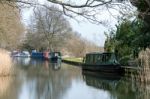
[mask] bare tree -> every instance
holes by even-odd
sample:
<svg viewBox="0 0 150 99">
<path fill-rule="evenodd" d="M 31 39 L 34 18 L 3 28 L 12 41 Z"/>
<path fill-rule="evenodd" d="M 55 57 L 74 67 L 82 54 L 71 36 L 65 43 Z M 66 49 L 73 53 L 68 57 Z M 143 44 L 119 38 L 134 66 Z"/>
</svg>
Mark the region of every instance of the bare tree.
<svg viewBox="0 0 150 99">
<path fill-rule="evenodd" d="M 71 18 L 76 19 L 78 19 L 75 17 L 79 16 L 83 18 L 84 19 L 86 19 L 91 22 L 94 23 L 100 24 L 104 22 L 99 18 L 99 16 L 104 9 L 107 10 L 112 16 L 112 11 L 109 9 L 111 9 L 115 10 L 124 15 L 128 14 L 133 9 L 129 2 L 129 0 L 81 0 L 83 1 L 77 0 L 46 0 L 51 3 L 49 4 L 54 4 L 59 5 L 60 9 L 62 10 L 63 14 Z M 40 4 L 34 0 L 27 0 L 29 1 L 21 0 L 1 0 L 5 3 L 7 3 L 11 5 L 11 3 L 16 2 L 19 4 L 16 6 L 22 7 L 23 5 L 23 7 L 28 5 L 29 6 L 35 7 L 40 6 L 48 8 L 47 7 L 45 4 Z"/>
<path fill-rule="evenodd" d="M 104 22 L 99 18 L 99 15 L 101 15 L 103 11 L 104 10 L 109 12 L 113 17 L 118 18 L 112 15 L 114 14 L 112 14 L 114 10 L 119 11 L 117 12 L 123 15 L 123 16 L 126 15 L 133 10 L 133 6 L 131 6 L 130 2 L 129 4 L 129 0 L 81 0 L 83 1 L 78 0 L 74 1 L 75 0 L 48 0 L 49 2 L 60 5 L 62 8 L 65 15 L 71 17 L 71 18 L 75 18 L 76 16 L 80 16 L 85 19 L 86 19 L 91 22 L 94 23 L 100 24 Z"/>
<path fill-rule="evenodd" d="M 75 32 L 76 33 L 71 33 L 73 34 L 69 37 L 71 38 L 67 40 L 69 41 L 67 42 L 65 47 L 64 48 L 68 53 L 66 54 L 71 54 L 69 55 L 77 57 L 81 57 L 85 56 L 85 54 L 89 52 L 102 51 L 101 47 L 100 47 L 88 40 L 82 37 L 81 36 L 80 34 Z"/>
<path fill-rule="evenodd" d="M 20 14 L 18 10 L 18 9 L 10 7 L 9 5 L 5 4 L 0 4 L 0 47 L 3 48 L 11 49 L 16 48 L 20 41 L 20 39 L 22 35 L 23 32 L 24 34 L 24 28 L 22 22 L 21 24 L 21 19 Z"/>
<path fill-rule="evenodd" d="M 70 26 L 66 19 L 65 19 L 63 15 L 60 11 L 55 11 L 58 10 L 56 7 L 50 7 L 51 10 L 47 9 L 43 7 L 40 7 L 36 9 L 34 13 L 34 22 L 33 27 L 35 27 L 35 31 L 32 32 L 34 32 L 33 35 L 35 36 L 36 42 L 38 42 L 39 46 L 40 44 L 42 48 L 49 49 L 53 51 L 55 48 L 55 50 L 59 48 L 64 42 L 66 37 L 71 30 Z"/>
</svg>

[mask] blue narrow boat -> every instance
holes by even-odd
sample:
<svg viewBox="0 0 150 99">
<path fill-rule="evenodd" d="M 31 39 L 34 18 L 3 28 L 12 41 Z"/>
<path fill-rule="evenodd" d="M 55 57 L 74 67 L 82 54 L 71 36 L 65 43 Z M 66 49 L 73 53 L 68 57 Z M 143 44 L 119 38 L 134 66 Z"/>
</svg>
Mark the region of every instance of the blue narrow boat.
<svg viewBox="0 0 150 99">
<path fill-rule="evenodd" d="M 115 54 L 113 53 L 108 53 L 104 52 L 106 53 L 94 52 L 92 53 L 87 53 L 85 57 L 83 59 L 82 69 L 85 70 L 93 71 L 97 72 L 101 72 L 114 73 L 123 73 L 124 71 L 121 67 L 121 66 L 117 60 Z"/>
<path fill-rule="evenodd" d="M 31 54 L 31 58 L 44 59 L 44 57 L 43 52 L 38 52 L 35 50 L 33 50 Z"/>
</svg>

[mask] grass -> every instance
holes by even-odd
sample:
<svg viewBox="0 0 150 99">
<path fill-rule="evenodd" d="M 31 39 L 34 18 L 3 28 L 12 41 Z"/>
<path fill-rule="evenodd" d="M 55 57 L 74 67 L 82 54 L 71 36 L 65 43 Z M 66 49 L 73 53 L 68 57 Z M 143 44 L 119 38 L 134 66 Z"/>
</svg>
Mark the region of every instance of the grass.
<svg viewBox="0 0 150 99">
<path fill-rule="evenodd" d="M 13 71 L 13 67 L 11 58 L 7 51 L 3 49 L 0 49 L 0 76 L 6 76 L 11 75 Z"/>
<path fill-rule="evenodd" d="M 83 58 L 64 58 L 64 60 L 76 62 L 78 62 L 82 63 Z"/>
</svg>

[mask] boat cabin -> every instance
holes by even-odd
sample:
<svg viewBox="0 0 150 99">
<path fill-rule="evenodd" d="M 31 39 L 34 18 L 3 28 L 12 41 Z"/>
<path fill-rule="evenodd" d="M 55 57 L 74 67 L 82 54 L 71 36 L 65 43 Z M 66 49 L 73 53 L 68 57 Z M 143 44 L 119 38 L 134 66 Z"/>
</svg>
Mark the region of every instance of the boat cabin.
<svg viewBox="0 0 150 99">
<path fill-rule="evenodd" d="M 59 52 L 51 52 L 49 53 L 50 57 L 50 58 L 55 57 L 61 57 L 61 53 Z"/>
<path fill-rule="evenodd" d="M 119 64 L 119 62 L 118 62 L 114 53 L 107 53 L 93 52 L 94 53 L 90 53 L 86 54 L 86 55 L 83 60 L 83 62 L 86 64 L 88 64 L 93 65 L 91 64 L 96 65 L 107 65 L 114 64 L 112 65 Z"/>
</svg>

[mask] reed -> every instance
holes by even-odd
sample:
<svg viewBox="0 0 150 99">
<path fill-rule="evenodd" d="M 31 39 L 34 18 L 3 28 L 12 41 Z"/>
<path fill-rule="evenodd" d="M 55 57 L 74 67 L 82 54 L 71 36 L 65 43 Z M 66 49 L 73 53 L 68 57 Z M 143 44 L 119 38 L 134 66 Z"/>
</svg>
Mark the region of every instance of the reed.
<svg viewBox="0 0 150 99">
<path fill-rule="evenodd" d="M 7 91 L 12 90 L 10 88 L 14 79 L 15 78 L 9 76 L 7 77 L 0 77 L 0 86 L 1 84 L 0 89 L 0 99 L 4 99 L 2 97 L 7 94 Z"/>
<path fill-rule="evenodd" d="M 139 64 L 140 69 L 138 73 L 138 77 L 141 82 L 145 82 L 146 83 L 150 82 L 150 49 L 146 49 L 146 50 L 140 52 L 139 55 L 139 59 L 137 60 L 139 60 L 138 64 Z"/>
<path fill-rule="evenodd" d="M 12 75 L 12 74 L 14 70 L 11 58 L 9 54 L 6 50 L 2 49 L 0 49 L 0 76 L 7 76 Z"/>
</svg>

